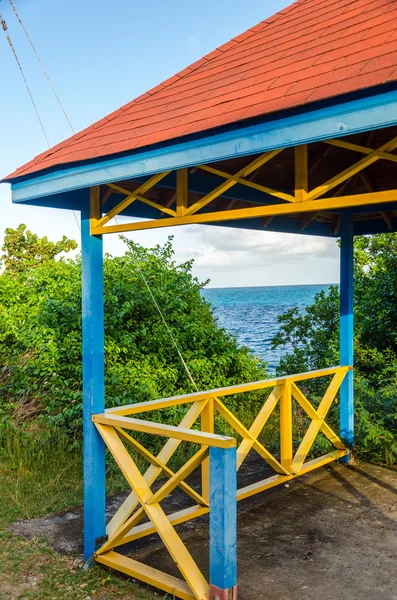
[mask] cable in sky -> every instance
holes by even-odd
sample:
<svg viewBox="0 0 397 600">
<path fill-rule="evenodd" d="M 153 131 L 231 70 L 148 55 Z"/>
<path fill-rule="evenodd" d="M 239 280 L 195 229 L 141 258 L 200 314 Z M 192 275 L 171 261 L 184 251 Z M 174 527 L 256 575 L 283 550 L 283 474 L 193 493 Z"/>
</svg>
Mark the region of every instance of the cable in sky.
<svg viewBox="0 0 397 600">
<path fill-rule="evenodd" d="M 60 107 L 66 119 L 73 134 L 75 133 L 74 129 L 68 116 L 57 94 L 48 74 L 41 60 L 31 39 L 19 15 L 13 2 L 13 0 L 9 0 L 9 2 L 14 12 L 14 13 L 22 28 L 33 50 L 41 68 L 49 84 Z"/>
<path fill-rule="evenodd" d="M 45 130 L 37 107 L 34 101 L 33 96 L 30 89 L 25 76 L 20 62 L 17 55 L 9 33 L 9 31 L 6 22 L 3 17 L 0 11 L 0 23 L 9 43 L 17 63 L 30 98 L 35 111 L 43 133 L 46 140 L 49 148 L 52 147 L 50 143 Z"/>
</svg>

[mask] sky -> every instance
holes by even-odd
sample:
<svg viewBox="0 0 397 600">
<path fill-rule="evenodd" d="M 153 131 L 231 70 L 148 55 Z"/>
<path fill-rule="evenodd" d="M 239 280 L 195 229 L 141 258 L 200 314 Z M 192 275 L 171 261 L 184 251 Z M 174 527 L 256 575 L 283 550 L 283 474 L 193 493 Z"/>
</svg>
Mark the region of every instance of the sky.
<svg viewBox="0 0 397 600">
<path fill-rule="evenodd" d="M 14 0 L 15 5 L 74 127 L 78 131 L 123 105 L 240 33 L 290 4 L 288 0 L 202 0 L 198 3 L 184 0 L 67 0 Z M 210 279 L 213 287 L 333 283 L 339 281 L 339 252 L 335 240 L 309 236 L 238 230 L 205 226 L 194 225 L 170 229 L 136 232 L 128 235 L 147 247 L 161 242 L 173 234 L 177 261 L 195 258 L 194 273 L 202 280 Z M 6 37 L 0 28 L 0 177 L 4 176 L 46 149 L 47 145 Z M 0 0 L 0 7 L 52 146 L 71 135 L 69 127 L 53 95 L 24 34 L 12 11 L 8 0 Z M 15 227 L 22 222 L 32 231 L 55 241 L 64 235 L 79 241 L 79 231 L 73 214 L 68 211 L 12 205 L 9 186 L 2 184 L 0 188 L 1 221 L 0 243 L 6 227 Z M 105 252 L 121 254 L 125 248 L 116 234 L 104 236 Z"/>
</svg>

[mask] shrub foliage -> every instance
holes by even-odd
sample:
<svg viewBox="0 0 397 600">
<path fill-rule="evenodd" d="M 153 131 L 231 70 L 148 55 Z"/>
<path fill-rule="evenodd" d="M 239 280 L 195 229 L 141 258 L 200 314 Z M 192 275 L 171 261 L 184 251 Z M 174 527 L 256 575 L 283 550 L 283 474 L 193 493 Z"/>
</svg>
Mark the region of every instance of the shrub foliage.
<svg viewBox="0 0 397 600">
<path fill-rule="evenodd" d="M 199 389 L 223 386 L 265 376 L 265 365 L 254 358 L 247 348 L 239 347 L 235 338 L 217 325 L 210 304 L 199 294 L 205 283 L 198 281 L 192 274 L 192 260 L 179 265 L 175 261 L 171 238 L 162 246 L 146 249 L 125 238 L 126 252 L 122 257 L 106 256 L 104 260 L 105 302 L 105 369 L 106 405 L 112 406 L 194 391 L 163 322 L 152 301 L 140 272 L 144 275 L 160 307 Z M 3 271 L 0 276 L 0 418 L 3 422 L 30 423 L 41 421 L 59 425 L 74 435 L 80 431 L 82 416 L 81 295 L 81 258 L 67 258 L 67 253 L 76 247 L 75 242 L 64 238 L 56 244 L 38 238 L 21 225 L 15 230 L 7 229 L 3 249 Z M 176 415 L 171 411 L 162 417 L 174 422 Z"/>
<path fill-rule="evenodd" d="M 357 452 L 364 458 L 392 464 L 397 460 L 397 306 L 396 298 L 397 288 L 397 234 L 392 233 L 356 238 L 354 249 L 354 271 L 355 281 L 354 304 L 355 330 L 354 344 L 355 360 L 355 416 Z M 288 340 L 294 349 L 281 360 L 278 369 L 279 374 L 284 374 L 316 369 L 339 364 L 339 288 L 331 285 L 327 293 L 322 291 L 315 298 L 314 303 L 301 313 L 295 308 L 279 316 L 280 329 L 273 340 L 273 348 L 284 345 Z"/>
</svg>

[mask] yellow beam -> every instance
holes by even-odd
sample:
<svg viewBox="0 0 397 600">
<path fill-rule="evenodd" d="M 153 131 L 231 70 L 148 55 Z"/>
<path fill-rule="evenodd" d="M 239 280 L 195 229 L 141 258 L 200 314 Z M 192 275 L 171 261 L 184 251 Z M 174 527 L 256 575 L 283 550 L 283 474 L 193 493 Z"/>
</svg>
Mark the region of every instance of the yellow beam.
<svg viewBox="0 0 397 600">
<path fill-rule="evenodd" d="M 201 430 L 210 433 L 214 432 L 214 398 L 209 398 L 206 406 L 201 414 Z M 202 487 L 202 495 L 208 503 L 210 499 L 210 471 L 209 458 L 206 458 L 202 463 L 201 469 Z"/>
<path fill-rule="evenodd" d="M 283 389 L 283 385 L 277 385 L 272 391 L 254 421 L 249 430 L 251 438 L 243 439 L 237 450 L 237 471 L 240 468 L 253 445 L 253 440 L 258 438 L 259 435 L 273 411 L 278 402 Z"/>
<path fill-rule="evenodd" d="M 91 229 L 95 227 L 100 223 L 101 215 L 101 209 L 100 186 L 95 186 L 90 188 L 90 227 Z"/>
<path fill-rule="evenodd" d="M 160 589 L 174 597 L 184 600 L 195 600 L 196 597 L 193 595 L 187 583 L 177 578 L 162 572 L 157 569 L 141 563 L 133 559 L 113 551 L 101 556 L 96 557 L 96 561 L 108 567 L 112 568 L 147 584 Z"/>
<path fill-rule="evenodd" d="M 148 517 L 155 526 L 156 530 L 193 593 L 196 600 L 208 600 L 208 584 L 182 541 L 169 521 L 160 504 L 148 504 L 153 495 L 144 477 L 128 453 L 114 428 L 106 425 L 97 425 L 99 431 L 107 446 L 125 477 L 137 496 Z"/>
<path fill-rule="evenodd" d="M 136 191 L 134 192 L 131 191 L 114 184 L 108 184 L 108 186 L 116 190 L 126 194 L 128 197 L 133 196 L 137 200 L 150 206 L 157 209 L 163 213 L 167 213 L 171 216 L 176 216 L 177 214 L 175 211 L 154 201 L 144 197 L 137 193 Z"/>
<path fill-rule="evenodd" d="M 283 467 L 288 474 L 291 473 L 292 468 L 293 448 L 292 423 L 292 407 L 291 380 L 287 379 L 283 387 L 280 399 L 280 445 L 281 463 Z"/>
<path fill-rule="evenodd" d="M 153 465 L 162 469 L 165 476 L 169 478 L 174 478 L 175 474 L 168 466 L 164 464 L 141 444 L 120 428 L 115 428 L 121 438 L 136 450 L 136 451 Z M 183 481 L 179 481 L 179 487 L 196 502 L 207 506 L 208 502 L 190 486 Z"/>
<path fill-rule="evenodd" d="M 190 395 L 181 395 L 168 398 L 152 400 L 139 403 L 111 408 L 104 411 L 108 414 L 119 415 L 126 415 L 139 414 L 164 408 L 168 408 L 193 402 L 195 398 L 190 399 Z"/>
<path fill-rule="evenodd" d="M 349 150 L 368 155 L 375 151 L 374 149 L 363 146 L 342 140 L 336 139 L 324 140 L 324 143 L 333 146 L 338 147 Z M 394 162 L 397 162 L 397 156 L 386 152 L 378 152 L 379 158 Z"/>
<path fill-rule="evenodd" d="M 227 408 L 218 398 L 215 398 L 215 408 L 232 427 L 240 435 L 244 438 L 250 440 L 255 451 L 277 472 L 287 474 L 290 472 L 281 464 L 273 456 L 268 450 L 253 437 L 245 427 Z"/>
<path fill-rule="evenodd" d="M 181 169 L 178 169 L 176 173 L 176 212 L 177 216 L 183 216 L 188 208 L 188 170 L 185 168 Z"/>
<path fill-rule="evenodd" d="M 167 516 L 172 525 L 177 525 L 204 515 L 209 513 L 209 507 L 199 506 L 194 506 L 186 509 L 183 509 Z M 153 534 L 156 530 L 151 522 L 148 522 L 132 528 L 126 536 L 116 545 L 122 545 Z"/>
<path fill-rule="evenodd" d="M 340 458 L 348 454 L 349 450 L 346 449 L 342 450 L 336 450 L 318 458 L 311 460 L 304 464 L 299 473 L 293 473 L 286 476 L 280 475 L 276 475 L 259 482 L 247 486 L 238 490 L 237 493 L 237 500 L 239 501 L 259 493 L 295 478 L 327 464 Z"/>
<path fill-rule="evenodd" d="M 116 512 L 107 525 L 106 531 L 109 536 L 113 535 L 116 530 L 124 523 L 135 509 L 139 503 L 135 493 L 131 492 Z M 202 402 L 195 402 L 189 409 L 181 421 L 180 426 L 184 428 L 190 428 L 200 415 L 206 404 L 206 400 Z M 180 445 L 181 440 L 175 439 L 168 439 L 164 446 L 157 456 L 157 457 L 162 464 L 166 464 L 170 459 Z M 151 465 L 144 474 L 145 481 L 151 486 L 156 480 L 159 475 L 163 472 L 161 467 Z"/>
<path fill-rule="evenodd" d="M 294 202 L 294 198 L 292 195 L 282 192 L 273 189 L 251 181 L 243 178 L 234 176 L 235 181 L 238 183 L 265 193 L 286 201 Z M 233 175 L 229 173 L 210 166 L 211 165 L 201 165 L 197 168 L 218 176 L 222 177 L 226 179 L 230 179 Z"/>
<path fill-rule="evenodd" d="M 167 407 L 194 402 L 198 405 L 203 402 L 215 397 L 222 397 L 261 389 L 272 388 L 276 386 L 283 385 L 287 380 L 296 382 L 310 380 L 316 378 L 334 374 L 338 372 L 346 372 L 353 369 L 348 366 L 335 366 L 332 367 L 301 373 L 256 381 L 203 391 L 196 392 L 167 398 L 117 407 L 105 410 L 106 414 L 124 415 L 135 414 Z M 201 404 L 197 417 L 204 408 L 205 404 Z"/>
<path fill-rule="evenodd" d="M 307 144 L 301 146 L 297 146 L 294 148 L 295 162 L 295 202 L 303 202 L 306 198 L 308 190 L 308 153 Z"/>
<path fill-rule="evenodd" d="M 93 415 L 92 419 L 94 423 L 119 428 L 155 435 L 168 438 L 172 438 L 193 443 L 222 448 L 227 448 L 234 447 L 236 443 L 235 439 L 227 436 L 206 433 L 201 431 L 197 431 L 150 421 L 121 416 L 111 415 L 105 413 Z"/>
<path fill-rule="evenodd" d="M 318 417 L 311 422 L 294 456 L 292 464 L 292 470 L 295 474 L 299 471 L 303 464 L 305 459 L 313 444 L 317 435 L 321 428 L 334 399 L 345 376 L 344 372 L 340 373 L 336 373 L 333 377 L 316 412 L 317 412 Z M 296 387 L 294 386 L 294 391 Z"/>
<path fill-rule="evenodd" d="M 192 224 L 202 224 L 236 220 L 240 220 L 281 215 L 291 215 L 316 211 L 323 211 L 360 206 L 366 206 L 397 201 L 397 189 L 385 191 L 319 199 L 319 200 L 308 199 L 303 202 L 288 204 L 280 204 L 212 212 L 203 214 L 187 215 L 180 217 L 130 223 L 105 227 L 99 226 L 92 229 L 91 234 L 96 235 L 110 233 L 119 233 L 127 231 L 134 231 Z M 320 190 L 319 194 L 324 192 Z"/>
<path fill-rule="evenodd" d="M 354 164 L 308 193 L 306 197 L 308 201 L 313 200 L 325 194 L 335 187 L 339 185 L 375 162 L 380 158 L 379 153 L 391 151 L 397 147 L 397 136 L 383 145 L 378 149 L 373 151 L 369 154 Z"/>
<path fill-rule="evenodd" d="M 312 420 L 318 420 L 322 423 L 320 429 L 324 434 L 336 448 L 342 450 L 346 449 L 345 446 L 340 439 L 325 421 L 322 420 L 317 411 L 311 404 L 307 399 L 300 389 L 292 382 L 292 394 L 296 400 L 309 416 Z"/>
<path fill-rule="evenodd" d="M 172 171 L 167 171 L 165 172 L 156 174 L 149 179 L 140 186 L 133 192 L 126 190 L 127 197 L 121 201 L 118 205 L 108 212 L 105 216 L 100 219 L 98 223 L 98 227 L 102 227 L 108 222 L 124 210 L 133 202 L 137 199 L 137 196 L 142 194 L 146 192 L 154 186 Z M 106 184 L 110 186 L 113 184 Z M 142 197 L 140 199 L 142 202 Z M 146 203 L 148 201 L 145 199 Z"/>
<path fill-rule="evenodd" d="M 96 557 L 102 554 L 107 552 L 117 546 L 125 543 L 123 540 L 124 536 L 139 523 L 142 519 L 146 517 L 146 513 L 143 507 L 140 507 L 137 511 L 118 528 L 113 535 L 109 536 L 105 543 L 94 553 Z"/>
<path fill-rule="evenodd" d="M 232 187 L 238 183 L 237 179 L 245 177 L 260 167 L 265 164 L 282 151 L 282 149 L 264 153 L 239 171 L 234 175 L 230 176 L 228 179 L 202 198 L 187 209 L 184 215 L 191 215 L 204 207 Z"/>
<path fill-rule="evenodd" d="M 186 477 L 194 471 L 209 454 L 208 447 L 202 447 L 199 451 L 184 464 L 152 497 L 149 501 L 149 504 L 160 503 L 166 496 L 172 492 L 174 488 L 180 485 Z"/>
</svg>

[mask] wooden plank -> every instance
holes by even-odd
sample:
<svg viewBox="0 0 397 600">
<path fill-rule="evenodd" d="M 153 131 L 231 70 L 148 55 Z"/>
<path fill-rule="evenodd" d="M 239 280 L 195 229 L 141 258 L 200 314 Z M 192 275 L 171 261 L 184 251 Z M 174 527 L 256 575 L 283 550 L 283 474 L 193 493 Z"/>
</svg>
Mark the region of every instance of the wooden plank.
<svg viewBox="0 0 397 600">
<path fill-rule="evenodd" d="M 195 596 L 192 593 L 187 583 L 179 579 L 147 565 L 141 563 L 124 555 L 111 551 L 106 554 L 97 556 L 95 560 L 99 563 L 114 569 L 132 577 L 147 584 L 160 589 L 174 597 L 180 598 L 183 600 L 195 600 Z"/>
</svg>

